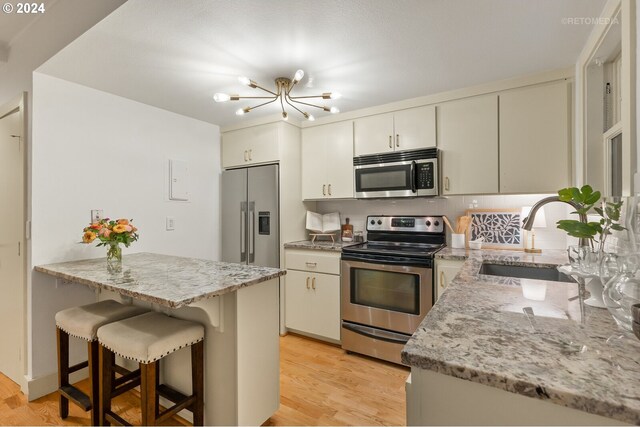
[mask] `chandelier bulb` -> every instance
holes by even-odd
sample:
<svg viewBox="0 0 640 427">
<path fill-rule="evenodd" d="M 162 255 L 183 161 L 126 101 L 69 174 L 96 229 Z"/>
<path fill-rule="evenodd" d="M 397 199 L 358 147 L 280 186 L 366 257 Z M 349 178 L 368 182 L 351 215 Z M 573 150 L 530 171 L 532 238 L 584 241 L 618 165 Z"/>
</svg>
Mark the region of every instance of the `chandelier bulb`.
<svg viewBox="0 0 640 427">
<path fill-rule="evenodd" d="M 307 118 L 308 120 L 313 122 L 314 120 L 315 122 L 315 117 L 313 115 L 309 114 L 307 114 Z"/>
<path fill-rule="evenodd" d="M 225 102 L 230 100 L 231 98 L 231 96 L 227 94 L 223 93 L 218 93 L 214 94 L 213 98 L 215 102 Z"/>
<path fill-rule="evenodd" d="M 244 85 L 251 86 L 251 81 L 248 77 L 244 76 L 239 76 L 238 79 L 239 82 Z"/>
<path fill-rule="evenodd" d="M 330 94 L 330 99 L 340 99 L 342 96 L 342 94 L 338 92 L 333 92 L 331 93 Z"/>
<path fill-rule="evenodd" d="M 235 114 L 239 116 L 243 115 L 247 112 L 249 111 L 245 111 L 246 109 L 241 108 L 237 110 L 236 110 Z"/>
<path fill-rule="evenodd" d="M 294 76 L 293 83 L 297 83 L 297 82 L 301 81 L 304 76 L 304 72 L 302 69 L 298 69 L 300 70 L 297 70 Z"/>
<path fill-rule="evenodd" d="M 334 114 L 335 114 L 340 112 L 339 108 L 338 108 L 334 106 L 333 105 L 330 109 L 330 112 Z"/>
</svg>

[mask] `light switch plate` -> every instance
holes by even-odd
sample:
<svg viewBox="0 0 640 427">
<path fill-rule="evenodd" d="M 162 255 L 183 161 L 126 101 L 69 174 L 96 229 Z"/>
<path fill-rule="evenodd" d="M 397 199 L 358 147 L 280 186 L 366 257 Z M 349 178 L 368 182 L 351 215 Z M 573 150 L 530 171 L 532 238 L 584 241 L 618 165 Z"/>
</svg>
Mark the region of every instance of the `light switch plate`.
<svg viewBox="0 0 640 427">
<path fill-rule="evenodd" d="M 175 219 L 176 218 L 167 216 L 166 219 L 166 231 L 171 231 L 175 230 Z"/>
<path fill-rule="evenodd" d="M 101 209 L 97 209 L 99 210 L 91 210 L 91 223 L 95 223 L 98 222 L 104 218 L 103 210 Z"/>
</svg>

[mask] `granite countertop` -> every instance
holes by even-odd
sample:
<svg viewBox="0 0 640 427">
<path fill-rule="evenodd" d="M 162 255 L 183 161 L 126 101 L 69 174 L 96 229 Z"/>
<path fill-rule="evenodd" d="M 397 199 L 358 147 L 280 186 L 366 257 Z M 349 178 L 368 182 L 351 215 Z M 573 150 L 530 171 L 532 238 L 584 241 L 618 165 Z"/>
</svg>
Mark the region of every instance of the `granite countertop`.
<svg viewBox="0 0 640 427">
<path fill-rule="evenodd" d="M 309 240 L 303 240 L 305 241 L 300 241 L 285 243 L 284 246 L 285 249 L 302 249 L 317 250 L 326 251 L 341 252 L 343 247 L 359 244 L 358 242 L 347 242 L 337 241 L 335 242 L 323 240 L 319 241 L 317 240 L 313 243 Z"/>
<path fill-rule="evenodd" d="M 583 305 L 584 292 L 580 293 L 578 284 L 480 275 L 479 271 L 482 263 L 529 265 L 544 268 L 554 268 L 567 262 L 566 251 L 546 251 L 542 254 L 529 254 L 513 251 L 472 251 L 445 249 L 436 256 L 440 259 L 466 259 L 461 270 L 425 318 L 402 352 L 402 362 L 411 366 L 429 370 L 629 423 L 640 425 L 640 341 L 622 333 L 607 310 Z M 524 308 L 533 310 L 533 316 L 525 314 Z M 531 298 L 538 294 L 537 300 L 525 298 L 525 293 Z"/>
<path fill-rule="evenodd" d="M 34 270 L 77 283 L 108 290 L 130 297 L 172 308 L 182 307 L 202 299 L 218 296 L 235 291 L 240 288 L 260 283 L 286 274 L 286 271 L 275 268 L 261 267 L 148 253 L 124 254 L 122 264 L 122 273 L 111 273 L 107 270 L 105 258 L 83 260 L 36 266 Z"/>
</svg>

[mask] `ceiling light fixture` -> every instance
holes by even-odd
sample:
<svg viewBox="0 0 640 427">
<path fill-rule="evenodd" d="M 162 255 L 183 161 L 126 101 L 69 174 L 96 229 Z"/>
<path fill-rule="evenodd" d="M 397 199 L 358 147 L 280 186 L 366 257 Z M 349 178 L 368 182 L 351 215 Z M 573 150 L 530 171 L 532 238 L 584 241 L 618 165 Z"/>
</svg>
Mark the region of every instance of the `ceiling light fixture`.
<svg viewBox="0 0 640 427">
<path fill-rule="evenodd" d="M 300 96 L 291 96 L 291 92 L 295 85 L 303 79 L 304 75 L 304 71 L 300 69 L 295 72 L 293 79 L 281 77 L 275 79 L 276 91 L 272 91 L 263 87 L 246 77 L 242 76 L 238 78 L 239 82 L 252 88 L 257 88 L 271 95 L 268 96 L 247 96 L 231 95 L 223 93 L 216 93 L 213 97 L 215 102 L 237 101 L 243 99 L 270 99 L 260 104 L 250 107 L 241 108 L 236 111 L 236 115 L 243 115 L 250 112 L 255 109 L 279 100 L 281 107 L 283 120 L 288 120 L 288 114 L 285 109 L 285 103 L 290 106 L 304 116 L 308 121 L 314 121 L 315 117 L 307 112 L 302 110 L 303 106 L 298 107 L 293 103 L 314 107 L 330 113 L 339 113 L 340 111 L 336 106 L 328 107 L 314 104 L 299 100 L 316 98 L 327 99 L 339 99 L 341 94 L 334 92 L 327 92 L 320 95 Z"/>
</svg>

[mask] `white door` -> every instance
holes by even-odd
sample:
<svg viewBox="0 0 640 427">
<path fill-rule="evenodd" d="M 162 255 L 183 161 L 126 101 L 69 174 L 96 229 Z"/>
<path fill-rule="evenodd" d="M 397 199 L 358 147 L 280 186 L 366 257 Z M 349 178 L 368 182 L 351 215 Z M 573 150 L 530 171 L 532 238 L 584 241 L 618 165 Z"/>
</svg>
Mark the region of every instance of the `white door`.
<svg viewBox="0 0 640 427">
<path fill-rule="evenodd" d="M 326 142 L 326 163 L 325 163 L 328 188 L 327 196 L 331 198 L 354 198 L 353 145 L 353 123 L 349 121 L 328 125 L 331 130 L 329 137 Z"/>
<path fill-rule="evenodd" d="M 311 288 L 311 279 L 312 273 L 293 270 L 287 270 L 285 285 L 285 313 L 286 327 L 308 333 L 311 323 L 310 319 L 311 315 L 309 311 L 310 306 Z"/>
<path fill-rule="evenodd" d="M 393 122 L 393 113 L 387 113 L 361 118 L 354 120 L 354 150 L 356 156 L 394 151 Z"/>
<path fill-rule="evenodd" d="M 10 110 L 0 111 L 0 201 L 0 273 L 0 285 L 2 293 L 0 300 L 0 324 L 4 325 L 0 330 L 0 367 L 0 371 L 17 383 L 22 385 L 24 378 L 24 335 L 26 294 L 24 280 L 25 256 L 24 233 L 24 150 L 22 102 L 18 110 L 7 114 Z"/>
<path fill-rule="evenodd" d="M 312 314 L 311 328 L 311 332 L 317 335 L 338 341 L 340 340 L 340 276 L 324 274 L 310 274 L 311 279 L 312 297 L 312 306 L 311 310 Z"/>
<path fill-rule="evenodd" d="M 301 133 L 302 137 L 301 157 L 302 159 L 302 200 L 323 199 L 327 194 L 327 178 L 326 174 L 327 162 L 326 156 L 328 141 L 332 138 L 331 125 L 321 126 L 303 129 Z"/>
<path fill-rule="evenodd" d="M 462 194 L 494 194 L 499 192 L 498 177 L 498 95 L 485 95 L 444 103 L 438 106 L 438 145 L 441 150 L 442 184 L 443 195 Z"/>
<path fill-rule="evenodd" d="M 434 104 L 427 106 L 398 111 L 394 114 L 395 144 L 395 150 L 407 150 L 434 147 L 436 147 L 436 113 Z"/>
<path fill-rule="evenodd" d="M 555 193 L 558 189 L 567 187 L 571 181 L 570 101 L 570 84 L 564 81 L 508 91 L 500 95 L 500 193 Z"/>
</svg>

